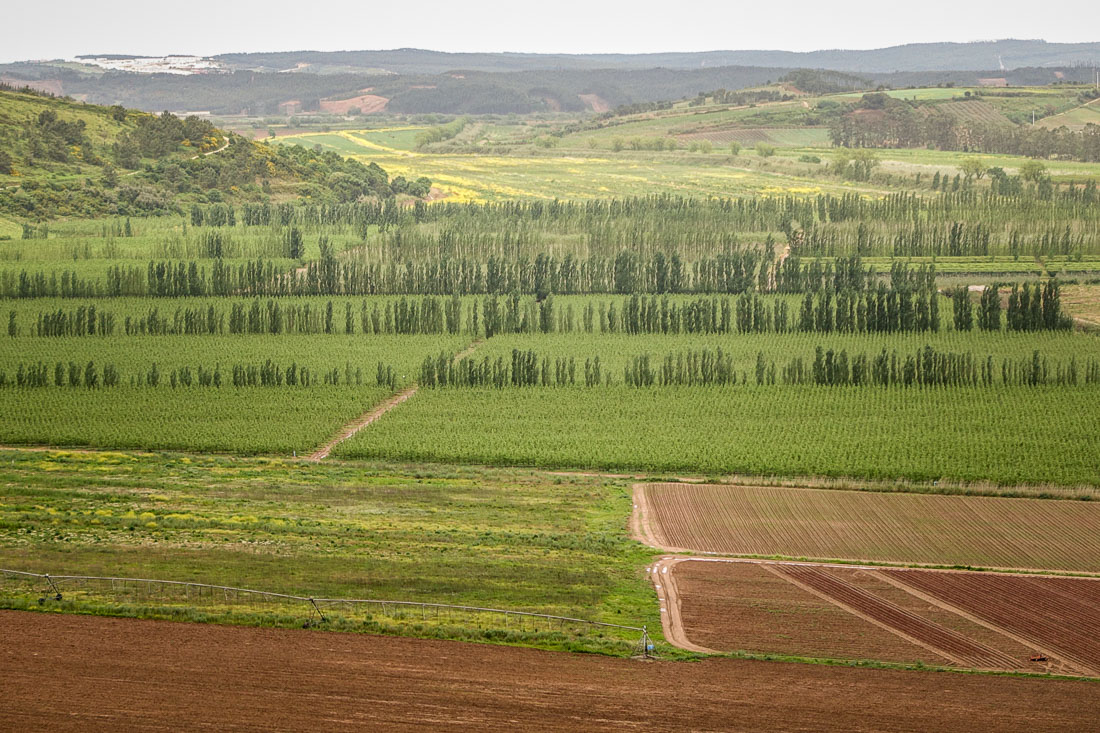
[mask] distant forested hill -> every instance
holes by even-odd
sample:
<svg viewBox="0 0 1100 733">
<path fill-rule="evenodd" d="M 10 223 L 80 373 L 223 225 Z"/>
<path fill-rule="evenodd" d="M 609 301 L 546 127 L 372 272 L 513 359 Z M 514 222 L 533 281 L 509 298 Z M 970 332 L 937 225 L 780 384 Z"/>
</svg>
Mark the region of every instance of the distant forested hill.
<svg viewBox="0 0 1100 733">
<path fill-rule="evenodd" d="M 59 80 L 62 93 L 100 104 L 117 104 L 149 111 L 173 110 L 208 111 L 218 114 L 277 114 L 284 103 L 293 102 L 303 111 L 317 111 L 322 99 L 350 98 L 365 92 L 388 99 L 387 111 L 402 113 L 494 114 L 524 114 L 549 110 L 578 111 L 586 108 L 579 95 L 595 95 L 611 106 L 692 96 L 704 89 L 738 89 L 780 79 L 788 70 L 751 67 L 688 69 L 534 71 L 499 73 L 465 71 L 429 76 L 409 76 L 346 74 L 293 74 L 240 71 L 233 73 L 188 76 L 115 72 L 94 75 L 54 69 L 51 78 Z M 28 79 L 26 67 L 18 77 L 9 71 L 9 77 Z"/>
<path fill-rule="evenodd" d="M 398 113 L 487 114 L 525 114 L 554 111 L 570 112 L 693 97 L 703 90 L 736 90 L 775 81 L 797 68 L 857 73 L 872 86 L 977 85 L 980 78 L 1003 78 L 1011 85 L 1039 85 L 1065 81 L 1092 81 L 1092 64 L 1100 64 L 1100 43 L 1063 44 L 1008 40 L 995 42 L 915 44 L 868 51 L 835 50 L 800 53 L 781 51 L 725 51 L 623 55 L 457 54 L 417 50 L 229 54 L 217 57 L 231 72 L 188 76 L 110 72 L 69 62 L 24 62 L 0 66 L 0 80 L 16 84 L 33 83 L 40 88 L 101 104 L 119 104 L 148 111 L 174 110 L 257 115 L 319 111 L 323 100 L 346 100 L 370 94 L 370 110 Z"/>
<path fill-rule="evenodd" d="M 399 74 L 436 74 L 461 69 L 473 71 L 498 72 L 558 69 L 563 70 L 600 69 L 646 69 L 660 67 L 678 69 L 725 66 L 747 66 L 793 68 L 823 68 L 854 72 L 933 71 L 991 69 L 1048 66 L 1100 65 L 1100 42 L 1080 43 L 1050 43 L 1040 40 L 1008 40 L 983 42 L 910 44 L 870 50 L 826 50 L 807 52 L 764 50 L 722 50 L 703 52 L 632 54 L 590 54 L 452 53 L 415 49 L 326 52 L 309 51 L 274 53 L 226 54 L 216 58 L 235 69 L 261 69 L 274 71 L 297 68 L 306 73 L 329 73 L 334 70 L 374 69 Z"/>
</svg>

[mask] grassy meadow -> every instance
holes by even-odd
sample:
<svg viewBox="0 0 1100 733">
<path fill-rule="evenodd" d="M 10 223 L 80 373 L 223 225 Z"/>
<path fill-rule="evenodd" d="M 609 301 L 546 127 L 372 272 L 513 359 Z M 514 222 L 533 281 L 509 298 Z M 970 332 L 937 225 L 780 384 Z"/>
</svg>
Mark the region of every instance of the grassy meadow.
<svg viewBox="0 0 1100 733">
<path fill-rule="evenodd" d="M 236 459 L 194 455 L 2 451 L 0 455 L 0 567 L 35 572 L 153 578 L 218 584 L 323 598 L 370 598 L 481 606 L 576 617 L 629 625 L 646 622 L 659 638 L 660 621 L 643 571 L 653 552 L 627 539 L 620 530 L 631 503 L 629 486 L 619 481 L 581 477 L 553 478 L 524 471 L 332 463 L 314 464 L 262 459 Z M 348 629 L 493 640 L 484 619 L 453 617 L 443 629 L 421 619 L 405 624 L 375 616 Z M 496 639 L 557 648 L 628 653 L 637 640 L 625 632 L 607 631 L 579 636 L 516 632 Z M 112 596 L 70 592 L 69 606 L 105 612 L 171 616 L 187 606 L 186 602 L 112 604 Z M 260 610 L 234 612 L 225 603 L 199 604 L 194 613 L 224 614 L 237 623 L 277 623 Z M 0 579 L 0 605 L 19 605 L 22 597 Z"/>
</svg>

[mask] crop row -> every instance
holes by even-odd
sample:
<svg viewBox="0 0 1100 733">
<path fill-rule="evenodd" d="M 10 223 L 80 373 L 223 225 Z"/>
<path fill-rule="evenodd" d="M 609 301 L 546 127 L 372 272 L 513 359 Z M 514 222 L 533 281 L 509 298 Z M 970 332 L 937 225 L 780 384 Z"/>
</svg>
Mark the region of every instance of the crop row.
<svg viewBox="0 0 1100 733">
<path fill-rule="evenodd" d="M 600 389 L 509 390 L 481 389 L 423 391 L 377 424 L 336 448 L 344 457 L 612 469 L 777 475 L 820 475 L 883 478 L 986 480 L 1004 483 L 1100 484 L 1100 388 L 1091 386 L 1078 389 L 1001 387 L 919 391 L 775 386 L 738 391 L 719 387 L 673 387 L 653 391 L 619 387 Z"/>
</svg>

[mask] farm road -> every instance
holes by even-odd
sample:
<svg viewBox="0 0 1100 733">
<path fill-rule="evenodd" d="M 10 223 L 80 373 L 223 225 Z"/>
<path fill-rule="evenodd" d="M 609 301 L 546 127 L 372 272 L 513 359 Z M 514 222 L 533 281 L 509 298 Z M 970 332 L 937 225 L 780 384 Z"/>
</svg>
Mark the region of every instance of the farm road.
<svg viewBox="0 0 1100 733">
<path fill-rule="evenodd" d="M 681 598 L 677 588 L 674 572 L 675 566 L 689 558 L 662 558 L 648 568 L 658 597 L 663 633 L 667 641 L 677 647 L 690 651 L 702 653 L 719 653 L 715 650 L 691 643 L 683 624 L 681 609 Z"/>
<path fill-rule="evenodd" d="M 419 387 L 414 383 L 389 399 L 346 425 L 332 438 L 310 455 L 308 460 L 316 462 L 325 459 L 338 444 L 350 438 L 364 428 L 375 422 L 388 412 L 415 395 Z M 456 362 L 472 354 L 483 341 L 476 340 L 453 358 Z"/>
</svg>

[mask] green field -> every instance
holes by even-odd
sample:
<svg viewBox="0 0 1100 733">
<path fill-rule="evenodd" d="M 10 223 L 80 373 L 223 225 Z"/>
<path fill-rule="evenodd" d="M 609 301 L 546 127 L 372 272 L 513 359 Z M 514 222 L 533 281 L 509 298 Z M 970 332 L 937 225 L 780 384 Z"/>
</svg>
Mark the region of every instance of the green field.
<svg viewBox="0 0 1100 733">
<path fill-rule="evenodd" d="M 1025 388 L 900 390 L 765 387 L 635 389 L 623 386 L 598 389 L 424 390 L 401 409 L 340 446 L 336 455 L 352 458 L 510 464 L 620 470 L 640 469 L 660 473 L 855 476 L 865 478 L 953 479 L 1014 484 L 1096 485 L 1100 480 L 1100 389 L 1093 387 L 1070 391 Z"/>
<path fill-rule="evenodd" d="M 677 195 L 719 195 L 763 193 L 814 193 L 842 188 L 833 183 L 751 169 L 740 160 L 728 160 L 726 155 L 704 155 L 681 152 L 640 155 L 626 152 L 594 151 L 585 146 L 569 152 L 541 152 L 534 148 L 522 148 L 522 154 L 500 155 L 412 152 L 373 142 L 382 135 L 376 132 L 360 136 L 355 133 L 307 134 L 279 138 L 279 144 L 319 145 L 366 162 L 376 162 L 392 174 L 412 179 L 427 175 L 446 195 L 446 201 L 501 201 L 518 198 L 552 199 L 579 199 L 666 193 Z"/>
<path fill-rule="evenodd" d="M 1044 118 L 1039 124 L 1049 129 L 1056 129 L 1062 126 L 1074 128 L 1080 128 L 1090 124 L 1100 124 L 1100 102 L 1094 101 L 1090 102 L 1061 113 Z"/>
<path fill-rule="evenodd" d="M 554 480 L 531 472 L 365 465 L 349 463 L 320 464 L 170 455 L 39 453 L 0 451 L 0 480 L 6 488 L 0 499 L 0 567 L 36 572 L 143 577 L 222 584 L 323 598 L 369 598 L 483 606 L 570 616 L 630 625 L 648 623 L 659 637 L 660 622 L 642 569 L 652 555 L 621 533 L 622 518 L 630 509 L 629 487 L 614 481 L 575 478 Z M 503 633 L 484 626 L 484 619 L 455 616 L 444 629 L 418 618 L 406 626 L 377 617 L 351 629 L 502 641 L 627 654 L 638 639 L 612 629 L 575 638 L 552 633 Z M 101 612 L 134 612 L 111 598 L 75 593 L 67 603 Z M 261 610 L 247 611 L 236 623 L 273 623 Z M 170 616 L 174 609 L 168 600 L 159 612 Z M 206 613 L 228 610 L 214 602 Z"/>
<path fill-rule="evenodd" d="M 443 349 L 456 351 L 467 343 L 466 338 L 441 336 L 237 335 L 233 336 L 136 336 L 47 338 L 23 337 L 16 339 L 17 348 L 6 351 L 0 366 L 12 380 L 18 363 L 47 363 L 52 378 L 55 363 L 95 364 L 99 373 L 110 363 L 120 371 L 120 386 L 94 389 L 56 386 L 0 389 L 0 402 L 7 416 L 0 428 L 0 442 L 120 448 L 161 449 L 290 455 L 310 453 L 346 424 L 389 396 L 394 389 L 376 383 L 379 362 L 394 370 L 397 388 L 412 381 L 422 359 Z M 270 359 L 284 370 L 293 365 L 309 368 L 315 381 L 311 386 L 232 386 L 231 373 L 234 365 L 258 367 Z M 169 386 L 171 371 L 186 366 L 196 375 L 200 366 L 210 370 L 221 367 L 224 386 Z M 162 376 L 159 386 L 134 386 L 131 380 L 146 378 L 155 362 Z M 326 374 L 335 370 L 338 384 L 325 384 Z"/>
<path fill-rule="evenodd" d="M 395 142 L 383 132 L 306 133 L 278 138 L 278 144 L 320 145 L 366 163 L 375 162 L 391 173 L 411 179 L 427 175 L 450 201 L 501 201 L 513 198 L 556 199 L 581 199 L 666 193 L 678 195 L 802 195 L 849 191 L 879 195 L 901 184 L 896 176 L 903 176 L 910 185 L 917 172 L 929 179 L 936 172 L 956 174 L 962 161 L 975 155 L 961 152 L 918 149 L 888 149 L 875 151 L 883 174 L 893 173 L 895 180 L 880 179 L 861 184 L 840 180 L 821 167 L 797 162 L 799 155 L 813 154 L 827 162 L 833 157 L 825 129 L 754 125 L 722 127 L 720 112 L 714 127 L 694 125 L 678 127 L 660 119 L 568 135 L 554 148 L 547 150 L 531 145 L 502 145 L 498 152 L 471 154 L 411 150 L 407 138 Z M 1047 165 L 1055 181 L 1100 179 L 1100 164 L 1055 160 Z M 641 152 L 630 149 L 631 140 L 664 139 L 668 136 L 684 136 L 677 151 Z M 1007 155 L 980 155 L 983 162 L 1014 174 L 1027 158 Z M 780 146 L 776 157 L 762 159 L 752 149 L 758 140 Z M 691 139 L 709 139 L 715 144 L 711 153 L 689 151 Z M 744 148 L 738 156 L 731 156 L 727 145 L 737 140 Z M 610 149 L 615 138 L 622 139 L 623 151 Z"/>
</svg>

